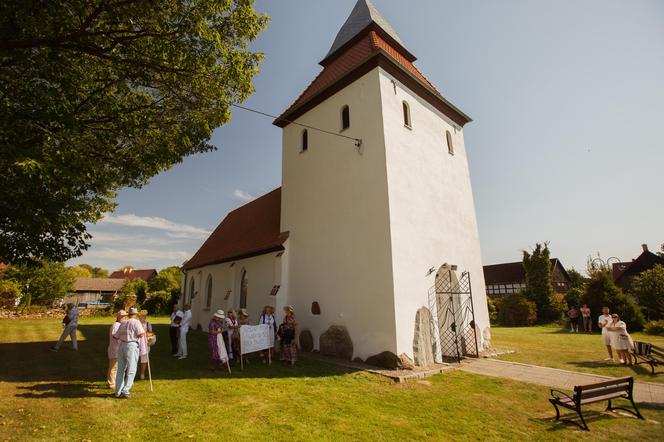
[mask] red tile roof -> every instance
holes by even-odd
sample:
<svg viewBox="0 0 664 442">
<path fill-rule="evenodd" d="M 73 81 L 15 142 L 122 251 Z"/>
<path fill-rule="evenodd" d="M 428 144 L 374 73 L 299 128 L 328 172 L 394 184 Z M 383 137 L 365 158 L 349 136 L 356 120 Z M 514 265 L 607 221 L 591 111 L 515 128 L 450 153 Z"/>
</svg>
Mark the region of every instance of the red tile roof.
<svg viewBox="0 0 664 442">
<path fill-rule="evenodd" d="M 229 213 L 191 259 L 183 267 L 188 270 L 212 264 L 220 263 L 276 251 L 283 250 L 283 243 L 287 240 L 287 235 L 282 235 L 280 229 L 281 201 L 281 187 Z"/>
<path fill-rule="evenodd" d="M 390 44 L 375 31 L 371 30 L 363 36 L 339 56 L 328 63 L 315 79 L 285 112 L 278 119 L 286 118 L 290 113 L 313 98 L 319 93 L 361 65 L 374 55 L 383 52 L 387 54 L 402 67 L 408 71 L 436 95 L 443 98 L 436 89 L 416 67 L 398 50 Z"/>
<path fill-rule="evenodd" d="M 126 272 L 122 270 L 116 271 L 111 274 L 109 278 L 120 279 L 126 279 L 133 280 L 139 278 L 148 281 L 158 274 L 157 273 L 156 269 L 138 269 L 140 270 L 132 269 L 128 269 Z"/>
</svg>

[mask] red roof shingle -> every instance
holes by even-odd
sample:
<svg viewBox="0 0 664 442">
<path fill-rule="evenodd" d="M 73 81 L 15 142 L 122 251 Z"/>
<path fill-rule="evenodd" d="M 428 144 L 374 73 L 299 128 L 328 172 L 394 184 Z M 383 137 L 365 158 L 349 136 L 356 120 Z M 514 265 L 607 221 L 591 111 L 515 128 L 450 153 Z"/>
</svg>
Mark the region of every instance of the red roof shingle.
<svg viewBox="0 0 664 442">
<path fill-rule="evenodd" d="M 276 251 L 283 250 L 283 243 L 287 240 L 287 235 L 282 235 L 280 229 L 281 201 L 281 187 L 229 213 L 190 260 L 183 267 L 188 270 L 212 264 L 216 264 Z"/>
<path fill-rule="evenodd" d="M 119 270 L 112 273 L 108 278 L 121 279 L 126 279 L 133 280 L 139 278 L 148 281 L 158 274 L 157 273 L 156 269 L 128 269 L 127 271 Z"/>
</svg>

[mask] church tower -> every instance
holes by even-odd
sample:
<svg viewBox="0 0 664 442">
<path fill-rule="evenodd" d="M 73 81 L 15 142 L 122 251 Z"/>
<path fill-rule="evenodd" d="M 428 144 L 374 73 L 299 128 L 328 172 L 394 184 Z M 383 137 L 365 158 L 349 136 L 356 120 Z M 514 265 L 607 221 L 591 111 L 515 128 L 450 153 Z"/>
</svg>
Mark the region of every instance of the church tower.
<svg viewBox="0 0 664 442">
<path fill-rule="evenodd" d="M 274 124 L 283 128 L 283 163 L 280 230 L 289 234 L 282 259 L 284 272 L 281 277 L 288 302 L 295 307 L 300 328 L 310 330 L 317 346 L 320 335 L 333 326 L 345 327 L 351 339 L 353 356 L 364 358 L 385 351 L 426 361 L 430 356 L 422 355 L 422 345 L 442 338 L 435 326 L 430 328 L 422 312 L 435 319 L 443 307 L 432 305 L 436 281 L 444 273 L 467 271 L 472 285 L 473 321 L 467 320 L 476 330 L 479 347 L 485 344 L 489 325 L 477 227 L 463 129 L 470 118 L 448 101 L 414 65 L 416 59 L 395 31 L 369 0 L 358 1 L 321 63 L 322 71 Z M 440 344 L 432 351 L 440 358 Z M 432 336 L 421 336 L 424 327 Z"/>
</svg>

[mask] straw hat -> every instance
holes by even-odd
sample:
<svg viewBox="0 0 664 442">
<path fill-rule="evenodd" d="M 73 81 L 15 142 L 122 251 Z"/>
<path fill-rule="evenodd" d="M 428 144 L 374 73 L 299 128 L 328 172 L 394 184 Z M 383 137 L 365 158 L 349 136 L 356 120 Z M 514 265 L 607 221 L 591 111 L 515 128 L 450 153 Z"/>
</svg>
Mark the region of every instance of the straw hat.
<svg viewBox="0 0 664 442">
<path fill-rule="evenodd" d="M 294 311 L 293 307 L 289 305 L 285 305 L 283 308 L 283 310 L 288 311 L 292 313 L 294 313 Z"/>
<path fill-rule="evenodd" d="M 148 315 L 148 311 L 144 309 L 140 311 L 139 314 L 142 315 Z"/>
<path fill-rule="evenodd" d="M 138 315 L 138 310 L 135 308 L 133 307 L 129 309 L 128 314 L 128 315 L 132 316 L 130 315 Z"/>
<path fill-rule="evenodd" d="M 225 313 L 224 311 L 220 309 L 215 312 L 213 316 L 219 319 L 225 319 Z"/>
<path fill-rule="evenodd" d="M 249 317 L 247 310 L 244 308 L 243 308 L 239 310 L 239 316 Z"/>
<path fill-rule="evenodd" d="M 274 313 L 275 310 L 273 306 L 269 305 L 265 305 L 263 308 L 264 311 L 267 310 L 272 313 Z"/>
<path fill-rule="evenodd" d="M 125 317 L 129 314 L 124 310 L 119 310 L 117 313 L 117 317 Z"/>
</svg>

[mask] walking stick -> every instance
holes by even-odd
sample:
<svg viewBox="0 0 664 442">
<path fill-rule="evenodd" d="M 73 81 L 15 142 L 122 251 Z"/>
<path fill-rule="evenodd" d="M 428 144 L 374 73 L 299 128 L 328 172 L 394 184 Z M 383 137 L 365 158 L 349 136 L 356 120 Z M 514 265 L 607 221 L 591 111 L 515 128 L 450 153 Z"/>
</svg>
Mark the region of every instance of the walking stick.
<svg viewBox="0 0 664 442">
<path fill-rule="evenodd" d="M 153 384 L 151 374 L 151 370 L 149 353 L 148 351 L 147 358 L 147 364 L 149 380 L 150 384 L 150 389 L 152 393 L 153 391 Z"/>
</svg>

